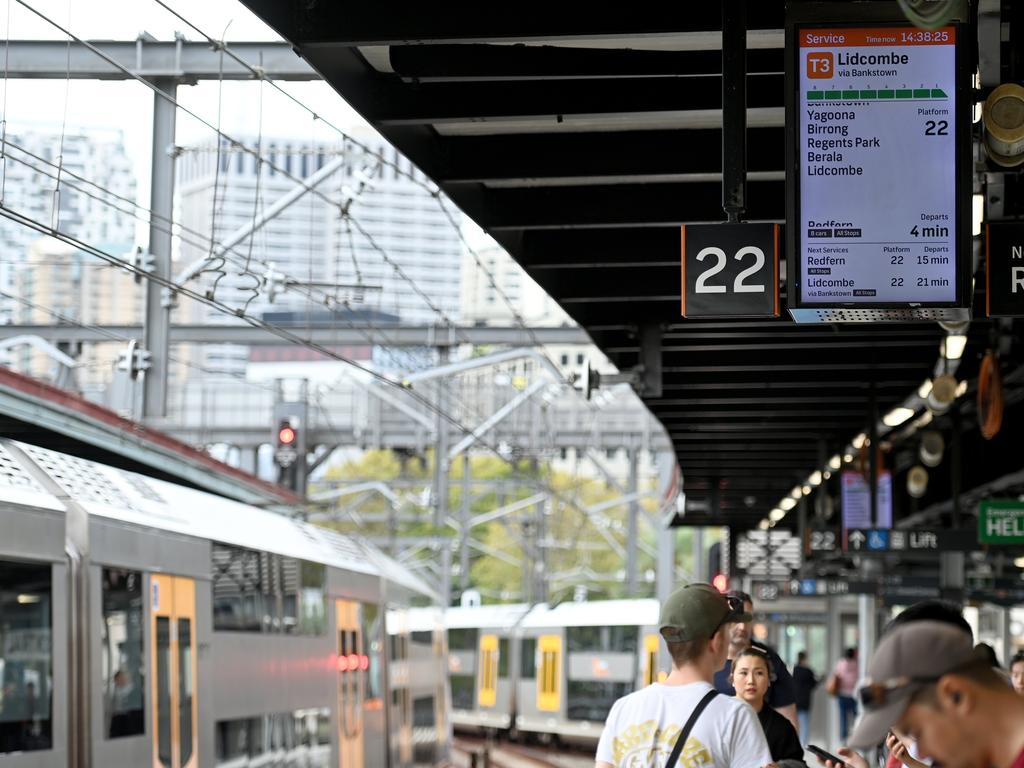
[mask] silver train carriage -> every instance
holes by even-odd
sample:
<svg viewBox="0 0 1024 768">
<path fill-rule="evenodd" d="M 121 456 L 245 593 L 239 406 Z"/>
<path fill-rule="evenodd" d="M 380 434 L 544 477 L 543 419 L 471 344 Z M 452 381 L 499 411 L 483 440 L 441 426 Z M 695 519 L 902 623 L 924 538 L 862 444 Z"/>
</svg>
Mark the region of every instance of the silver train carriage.
<svg viewBox="0 0 1024 768">
<path fill-rule="evenodd" d="M 446 764 L 450 745 L 443 631 L 438 610 L 436 630 L 426 642 L 411 633 L 406 616 L 411 606 L 438 605 L 438 598 L 404 568 L 371 547 L 326 530 L 216 496 L 21 443 L 0 440 L 0 768 L 82 768 L 108 766 L 167 768 L 398 768 Z"/>
<path fill-rule="evenodd" d="M 669 672 L 657 629 L 659 610 L 656 599 L 635 599 L 528 606 L 523 604 L 451 608 L 445 613 L 448 635 L 453 727 L 461 730 L 506 731 L 511 735 L 529 735 L 546 740 L 556 736 L 564 740 L 591 743 L 598 739 L 609 709 L 617 698 L 664 677 Z"/>
</svg>

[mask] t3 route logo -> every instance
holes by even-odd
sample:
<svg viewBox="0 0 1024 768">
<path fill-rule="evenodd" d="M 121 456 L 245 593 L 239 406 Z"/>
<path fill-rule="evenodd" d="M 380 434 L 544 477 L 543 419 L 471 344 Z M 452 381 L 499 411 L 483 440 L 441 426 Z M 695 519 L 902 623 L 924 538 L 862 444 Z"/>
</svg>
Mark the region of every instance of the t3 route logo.
<svg viewBox="0 0 1024 768">
<path fill-rule="evenodd" d="M 807 54 L 806 61 L 807 73 L 807 77 L 812 78 L 830 78 L 834 76 L 833 65 L 833 56 L 832 52 L 812 52 Z"/>
</svg>

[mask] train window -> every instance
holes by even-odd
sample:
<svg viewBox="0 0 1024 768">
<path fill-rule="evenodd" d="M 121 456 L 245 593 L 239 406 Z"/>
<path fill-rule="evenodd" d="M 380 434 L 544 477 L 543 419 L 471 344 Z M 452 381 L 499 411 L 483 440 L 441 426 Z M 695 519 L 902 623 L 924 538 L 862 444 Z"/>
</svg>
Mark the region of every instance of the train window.
<svg viewBox="0 0 1024 768">
<path fill-rule="evenodd" d="M 106 687 L 104 699 L 105 731 L 109 739 L 144 734 L 145 692 L 142 584 L 141 572 L 112 569 L 102 569 L 102 622 L 101 668 Z"/>
<path fill-rule="evenodd" d="M 215 726 L 215 754 L 217 766 L 228 765 L 238 765 L 238 759 L 249 757 L 249 731 L 250 719 L 242 718 L 240 719 L 218 721 Z"/>
<path fill-rule="evenodd" d="M 51 621 L 52 578 L 50 565 L 0 561 L 0 616 L 4 617 L 0 630 L 0 753 L 52 749 L 51 717 L 52 655 Z"/>
<path fill-rule="evenodd" d="M 570 653 L 577 652 L 611 652 L 635 654 L 637 652 L 639 631 L 636 626 L 585 626 L 583 627 L 567 627 L 566 632 L 567 649 Z"/>
<path fill-rule="evenodd" d="M 413 631 L 410 635 L 411 642 L 418 644 L 429 646 L 432 646 L 433 640 L 433 635 L 432 631 L 429 630 L 425 631 Z"/>
<path fill-rule="evenodd" d="M 478 637 L 478 630 L 474 628 L 457 628 L 448 630 L 448 645 L 450 651 L 474 651 L 477 649 Z"/>
<path fill-rule="evenodd" d="M 536 638 L 523 638 L 521 641 L 521 678 L 527 680 L 536 678 Z"/>
<path fill-rule="evenodd" d="M 450 675 L 450 680 L 452 703 L 453 708 L 463 710 L 471 710 L 475 708 L 475 691 L 474 676 L 470 674 Z"/>
<path fill-rule="evenodd" d="M 186 764 L 191 756 L 193 743 L 193 699 L 192 682 L 193 678 L 191 620 L 187 618 L 179 618 L 177 631 L 178 637 L 178 675 L 180 764 Z"/>
<path fill-rule="evenodd" d="M 583 720 L 597 722 L 604 722 L 611 708 L 615 701 L 631 692 L 633 684 L 626 682 L 613 682 L 581 681 L 569 679 L 567 686 L 567 715 L 570 720 Z"/>
<path fill-rule="evenodd" d="M 432 696 L 421 697 L 413 699 L 413 727 L 431 727 L 435 725 L 436 719 L 436 712 L 434 704 L 434 697 Z"/>
<path fill-rule="evenodd" d="M 301 561 L 301 582 L 299 632 L 303 634 L 314 635 L 322 635 L 326 629 L 326 604 L 325 600 L 326 582 L 326 567 L 320 564 L 305 561 Z"/>
<path fill-rule="evenodd" d="M 508 638 L 499 638 L 498 659 L 498 678 L 507 678 L 509 667 L 509 642 Z"/>
<path fill-rule="evenodd" d="M 159 763 L 169 767 L 172 761 L 171 730 L 170 628 L 170 619 L 159 615 L 156 619 L 156 710 L 158 737 L 157 749 Z"/>
<path fill-rule="evenodd" d="M 214 542 L 212 555 L 214 630 L 231 631 L 321 635 L 326 631 L 326 567 L 319 564 Z"/>
<path fill-rule="evenodd" d="M 361 620 L 364 643 L 369 659 L 369 665 L 366 675 L 366 695 L 368 700 L 382 699 L 381 682 L 382 654 L 382 632 L 381 619 L 382 615 L 378 606 L 374 604 L 363 604 Z"/>
</svg>

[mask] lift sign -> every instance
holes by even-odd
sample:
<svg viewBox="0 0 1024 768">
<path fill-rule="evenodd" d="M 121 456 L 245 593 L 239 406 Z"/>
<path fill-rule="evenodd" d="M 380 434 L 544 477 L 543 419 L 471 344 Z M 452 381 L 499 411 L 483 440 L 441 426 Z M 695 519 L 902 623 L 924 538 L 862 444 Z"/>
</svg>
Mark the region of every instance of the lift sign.
<svg viewBox="0 0 1024 768">
<path fill-rule="evenodd" d="M 957 301 L 956 235 L 957 209 L 955 113 L 956 55 L 954 26 L 929 32 L 909 27 L 800 28 L 799 32 L 797 156 L 800 186 L 797 219 L 799 301 L 811 304 L 939 304 Z"/>
</svg>

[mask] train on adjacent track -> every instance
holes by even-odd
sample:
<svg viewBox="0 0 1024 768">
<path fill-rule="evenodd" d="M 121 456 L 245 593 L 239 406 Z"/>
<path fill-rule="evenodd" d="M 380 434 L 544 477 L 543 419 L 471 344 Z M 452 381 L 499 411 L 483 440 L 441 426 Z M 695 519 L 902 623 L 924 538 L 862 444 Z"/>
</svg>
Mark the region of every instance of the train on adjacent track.
<svg viewBox="0 0 1024 768">
<path fill-rule="evenodd" d="M 87 768 L 91 766 L 345 768 L 400 768 L 446 764 L 449 758 L 450 731 L 445 639 L 438 597 L 406 569 L 368 545 L 276 513 L 30 445 L 0 440 L 0 768 Z M 418 625 L 414 630 L 408 619 L 415 609 Z"/>
<path fill-rule="evenodd" d="M 453 726 L 458 730 L 506 734 L 513 738 L 531 738 L 591 744 L 599 738 L 607 714 L 615 699 L 658 680 L 668 672 L 658 628 L 659 606 L 653 598 L 544 605 L 512 604 L 449 608 L 445 613 L 449 655 L 448 671 L 451 688 Z M 431 618 L 427 612 L 411 611 L 410 620 L 425 627 Z"/>
</svg>

